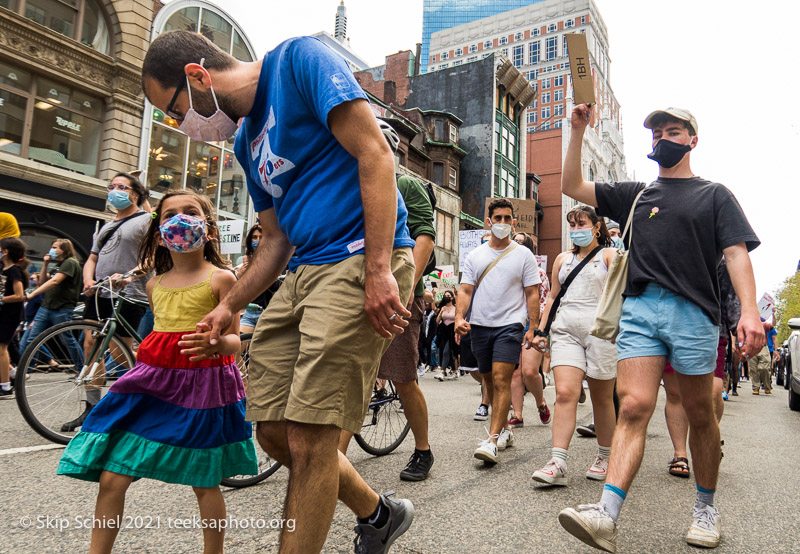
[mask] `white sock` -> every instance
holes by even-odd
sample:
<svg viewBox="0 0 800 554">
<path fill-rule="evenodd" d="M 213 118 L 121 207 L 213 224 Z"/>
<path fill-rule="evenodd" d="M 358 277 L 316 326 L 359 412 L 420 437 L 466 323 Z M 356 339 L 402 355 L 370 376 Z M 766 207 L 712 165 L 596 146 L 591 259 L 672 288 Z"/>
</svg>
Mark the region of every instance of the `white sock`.
<svg viewBox="0 0 800 554">
<path fill-rule="evenodd" d="M 3 390 L 7 391 L 11 389 L 11 387 L 10 382 L 6 382 L 4 383 L 0 383 L 0 388 Z"/>
<path fill-rule="evenodd" d="M 611 450 L 611 447 L 605 447 L 598 445 L 598 455 L 605 459 L 609 459 Z"/>
<path fill-rule="evenodd" d="M 559 460 L 563 464 L 561 465 L 566 465 L 567 456 L 569 450 L 560 448 L 554 447 L 552 449 L 552 458 Z"/>
<path fill-rule="evenodd" d="M 11 370 L 10 368 L 9 376 L 10 380 L 14 380 L 16 376 L 17 371 L 16 368 L 12 368 Z"/>
</svg>

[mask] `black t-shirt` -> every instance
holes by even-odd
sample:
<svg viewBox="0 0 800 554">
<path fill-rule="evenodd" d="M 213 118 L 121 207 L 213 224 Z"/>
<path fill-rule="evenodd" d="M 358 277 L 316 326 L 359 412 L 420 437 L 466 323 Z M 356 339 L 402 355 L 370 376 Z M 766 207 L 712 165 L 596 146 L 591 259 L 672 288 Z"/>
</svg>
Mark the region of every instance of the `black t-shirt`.
<svg viewBox="0 0 800 554">
<path fill-rule="evenodd" d="M 25 286 L 23 271 L 17 265 L 13 265 L 0 273 L 0 296 L 11 296 L 15 294 L 14 287 L 14 283 L 18 281 L 23 284 L 23 291 Z M 24 303 L 20 301 L 0 305 L 0 323 L 8 321 L 13 321 L 15 326 L 22 320 Z"/>
<path fill-rule="evenodd" d="M 716 325 L 720 325 L 720 295 L 717 272 L 723 249 L 736 244 L 745 243 L 749 252 L 761 244 L 733 194 L 725 186 L 696 177 L 690 178 L 659 178 L 646 188 L 636 206 L 633 219 L 632 245 L 627 239 L 626 244 L 630 251 L 630 264 L 624 296 L 639 296 L 651 281 L 698 304 Z M 640 182 L 621 182 L 613 184 L 596 183 L 595 191 L 598 204 L 598 213 L 616 221 L 624 229 L 634 198 L 647 184 Z"/>
</svg>

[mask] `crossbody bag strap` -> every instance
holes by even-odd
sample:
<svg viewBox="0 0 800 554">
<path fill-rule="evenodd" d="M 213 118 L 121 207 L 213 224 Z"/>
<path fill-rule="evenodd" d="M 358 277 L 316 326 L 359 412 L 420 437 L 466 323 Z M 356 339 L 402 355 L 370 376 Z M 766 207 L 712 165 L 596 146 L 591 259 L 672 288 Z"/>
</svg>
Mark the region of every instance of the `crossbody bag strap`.
<svg viewBox="0 0 800 554">
<path fill-rule="evenodd" d="M 518 246 L 514 241 L 512 241 L 508 248 L 504 251 L 493 261 L 487 266 L 477 280 L 473 290 L 472 299 L 470 303 L 470 307 L 465 315 L 465 319 L 469 322 L 472 306 L 472 302 L 475 298 L 475 294 L 479 285 L 492 268 L 493 268 L 498 264 L 500 260 Z"/>
<path fill-rule="evenodd" d="M 560 289 L 559 293 L 553 301 L 543 333 L 546 335 L 550 333 L 550 328 L 555 318 L 555 315 L 561 300 L 565 294 L 569 286 L 582 269 L 586 266 L 588 262 L 594 259 L 598 252 L 600 252 L 604 247 L 599 245 L 589 253 L 570 273 L 566 278 Z"/>
</svg>

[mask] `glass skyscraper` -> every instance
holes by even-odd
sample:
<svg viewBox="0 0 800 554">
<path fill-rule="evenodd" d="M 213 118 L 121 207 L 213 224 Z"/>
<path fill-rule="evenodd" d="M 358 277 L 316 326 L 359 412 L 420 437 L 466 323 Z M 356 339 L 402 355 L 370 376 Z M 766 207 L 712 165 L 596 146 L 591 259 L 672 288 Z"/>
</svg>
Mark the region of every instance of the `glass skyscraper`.
<svg viewBox="0 0 800 554">
<path fill-rule="evenodd" d="M 471 22 L 480 19 L 543 1 L 544 0 L 424 0 L 423 12 L 423 23 L 421 57 L 421 71 L 426 73 L 429 62 L 429 48 L 431 36 L 435 32 Z"/>
</svg>

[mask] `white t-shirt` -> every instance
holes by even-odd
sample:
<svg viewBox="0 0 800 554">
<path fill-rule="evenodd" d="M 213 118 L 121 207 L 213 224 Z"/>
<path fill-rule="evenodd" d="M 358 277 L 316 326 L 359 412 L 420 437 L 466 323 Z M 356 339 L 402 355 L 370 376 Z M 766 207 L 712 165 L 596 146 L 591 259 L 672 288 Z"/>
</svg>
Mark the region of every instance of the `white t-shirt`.
<svg viewBox="0 0 800 554">
<path fill-rule="evenodd" d="M 538 285 L 541 281 L 536 260 L 528 248 L 511 243 L 508 248 L 514 249 L 503 257 L 485 276 L 473 294 L 471 315 L 468 321 L 472 324 L 490 327 L 500 327 L 517 323 L 525 324 L 528 316 L 527 305 L 523 287 Z M 469 253 L 465 261 L 461 283 L 474 286 L 478 279 L 492 262 L 506 250 L 493 250 L 486 242 Z"/>
</svg>

